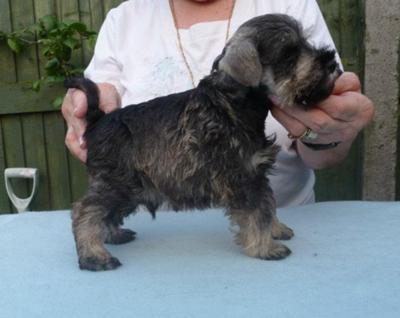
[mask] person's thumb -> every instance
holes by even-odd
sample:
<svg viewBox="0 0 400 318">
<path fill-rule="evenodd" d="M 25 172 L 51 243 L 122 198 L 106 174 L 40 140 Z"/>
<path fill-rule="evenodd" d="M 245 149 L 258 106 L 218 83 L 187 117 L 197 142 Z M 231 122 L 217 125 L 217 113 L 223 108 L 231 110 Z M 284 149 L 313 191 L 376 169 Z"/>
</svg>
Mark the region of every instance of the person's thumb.
<svg viewBox="0 0 400 318">
<path fill-rule="evenodd" d="M 350 91 L 357 92 L 361 92 L 361 85 L 360 81 L 358 77 L 355 73 L 349 72 L 345 72 L 336 80 L 335 85 L 332 94 L 335 95 L 339 95 L 346 92 Z"/>
</svg>

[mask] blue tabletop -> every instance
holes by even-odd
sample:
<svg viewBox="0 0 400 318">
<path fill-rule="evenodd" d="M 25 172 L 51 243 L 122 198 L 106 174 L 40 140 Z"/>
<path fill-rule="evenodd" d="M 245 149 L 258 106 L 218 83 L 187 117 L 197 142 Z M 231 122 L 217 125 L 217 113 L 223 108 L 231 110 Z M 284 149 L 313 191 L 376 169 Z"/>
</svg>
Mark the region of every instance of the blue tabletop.
<svg viewBox="0 0 400 318">
<path fill-rule="evenodd" d="M 139 234 L 134 242 L 118 246 L 107 247 L 124 265 L 115 271 L 101 272 L 80 271 L 78 267 L 68 211 L 33 213 L 0 216 L 0 317 L 58 317 L 228 317 L 319 317 L 393 317 L 400 318 L 400 203 L 332 202 L 279 210 L 280 219 L 295 231 L 295 237 L 287 243 L 293 254 L 283 261 L 265 261 L 249 258 L 234 244 L 228 221 L 220 210 L 178 213 L 159 212 L 154 222 L 148 213 L 140 213 L 127 219 L 126 226 Z"/>
</svg>

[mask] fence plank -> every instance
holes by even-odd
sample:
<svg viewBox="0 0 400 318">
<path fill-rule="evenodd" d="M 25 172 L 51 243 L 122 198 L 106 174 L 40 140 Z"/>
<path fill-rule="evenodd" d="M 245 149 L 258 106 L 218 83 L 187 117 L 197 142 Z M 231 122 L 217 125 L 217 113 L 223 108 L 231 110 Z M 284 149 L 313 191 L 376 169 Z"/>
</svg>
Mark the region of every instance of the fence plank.
<svg viewBox="0 0 400 318">
<path fill-rule="evenodd" d="M 318 0 L 321 10 L 328 25 L 332 36 L 338 50 L 340 52 L 341 48 L 340 46 L 341 42 L 340 21 L 340 1 L 336 0 Z"/>
<path fill-rule="evenodd" d="M 31 85 L 28 83 L 11 84 L 1 83 L 0 88 L 0 115 L 14 114 L 31 113 L 54 111 L 60 111 L 52 105 L 52 101 L 58 96 L 65 94 L 65 88 L 57 86 L 51 87 L 43 87 L 39 92 L 35 92 L 31 89 Z"/>
<path fill-rule="evenodd" d="M 39 183 L 38 190 L 31 204 L 31 210 L 50 210 L 49 182 L 47 170 L 47 161 L 46 154 L 44 130 L 43 115 L 41 114 L 30 114 L 22 117 L 22 122 L 24 143 L 26 162 L 26 166 L 30 167 L 37 168 L 39 172 Z"/>
<path fill-rule="evenodd" d="M 47 157 L 48 163 L 48 169 L 50 196 L 50 203 L 51 209 L 63 209 L 69 207 L 71 202 L 71 195 L 69 179 L 69 165 L 67 157 L 66 149 L 64 145 L 64 140 L 65 130 L 62 118 L 60 113 L 47 113 L 44 119 Z"/>
<path fill-rule="evenodd" d="M 51 15 L 56 15 L 56 8 L 54 0 L 34 0 L 34 4 L 35 22 L 39 21 L 38 20 L 46 15 L 53 14 Z M 43 76 L 45 72 L 44 69 L 45 64 L 45 60 L 42 54 L 40 49 L 37 49 L 38 52 L 39 76 Z"/>
<path fill-rule="evenodd" d="M 34 0 L 34 9 L 36 20 L 40 19 L 41 18 L 46 15 L 53 14 L 51 15 L 56 15 L 57 13 L 56 4 L 54 0 Z"/>
<path fill-rule="evenodd" d="M 37 53 L 35 47 L 28 47 L 23 50 L 16 58 L 17 66 L 16 64 L 17 76 L 18 81 L 27 81 L 34 80 L 38 78 Z M 10 2 L 11 4 L 11 17 L 13 29 L 15 30 L 31 25 L 34 21 L 34 15 L 32 2 L 26 2 L 26 0 L 14 0 Z"/>
<path fill-rule="evenodd" d="M 80 21 L 87 25 L 90 30 L 91 27 L 91 13 L 90 15 L 91 8 L 90 1 L 79 1 L 79 3 Z M 82 43 L 82 61 L 83 65 L 87 65 L 92 55 L 92 51 L 89 46 L 88 41 L 83 40 Z"/>
<path fill-rule="evenodd" d="M 0 214 L 1 214 L 5 212 L 11 212 L 11 206 L 8 197 L 6 193 L 5 184 L 3 181 L 4 179 L 4 175 L 3 173 L 6 166 L 5 150 L 6 150 L 5 146 L 3 142 L 3 132 L 2 121 L 0 117 L 0 173 L 1 171 L 0 180 Z"/>
<path fill-rule="evenodd" d="M 105 14 L 110 10 L 113 8 L 117 7 L 120 3 L 125 2 L 121 0 L 103 0 L 104 10 Z"/>
<path fill-rule="evenodd" d="M 2 117 L 3 136 L 4 144 L 4 149 L 6 149 L 5 156 L 6 168 L 11 167 L 25 167 L 25 161 L 24 144 L 21 123 L 20 118 L 17 114 L 17 116 L 6 116 Z M 17 179 L 12 181 L 13 187 L 16 194 L 21 197 L 28 197 L 28 192 L 27 188 L 29 183 L 22 179 Z M 15 209 L 12 210 L 15 212 Z"/>
<path fill-rule="evenodd" d="M 339 28 L 341 35 L 341 54 L 345 68 L 348 71 L 355 72 L 362 76 L 362 72 L 364 61 L 364 23 L 363 6 L 361 0 L 355 0 L 351 1 L 345 0 L 340 0 L 341 10 L 341 22 Z"/>
<path fill-rule="evenodd" d="M 0 43 L 0 81 L 12 82 L 16 81 L 16 73 L 14 67 L 14 56 L 10 50 L 5 43 Z M 11 32 L 12 29 L 11 24 L 11 15 L 9 4 L 9 0 L 0 0 L 0 30 L 4 32 Z"/>
<path fill-rule="evenodd" d="M 91 0 L 89 1 L 90 5 L 91 27 L 91 28 L 97 31 L 99 30 L 102 24 L 105 17 L 105 14 L 102 0 Z"/>
<path fill-rule="evenodd" d="M 67 1 L 57 0 L 58 8 L 58 16 L 63 20 L 79 20 L 79 4 L 77 0 L 71 0 Z"/>
</svg>

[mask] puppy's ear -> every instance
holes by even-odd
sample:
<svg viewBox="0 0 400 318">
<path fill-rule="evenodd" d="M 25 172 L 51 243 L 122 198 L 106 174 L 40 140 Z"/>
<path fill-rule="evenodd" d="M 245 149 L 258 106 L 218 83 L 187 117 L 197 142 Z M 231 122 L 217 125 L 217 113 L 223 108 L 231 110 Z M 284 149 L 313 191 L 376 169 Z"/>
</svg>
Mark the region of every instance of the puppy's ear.
<svg viewBox="0 0 400 318">
<path fill-rule="evenodd" d="M 251 40 L 242 38 L 242 39 L 230 42 L 219 57 L 214 61 L 213 69 L 224 71 L 234 79 L 243 85 L 254 87 L 259 85 L 262 77 L 262 67 L 257 49 Z"/>
<path fill-rule="evenodd" d="M 219 69 L 219 63 L 221 59 L 222 59 L 224 55 L 225 56 L 226 51 L 226 47 L 225 46 L 221 54 L 217 56 L 213 63 L 212 67 L 212 71 L 215 71 Z"/>
</svg>

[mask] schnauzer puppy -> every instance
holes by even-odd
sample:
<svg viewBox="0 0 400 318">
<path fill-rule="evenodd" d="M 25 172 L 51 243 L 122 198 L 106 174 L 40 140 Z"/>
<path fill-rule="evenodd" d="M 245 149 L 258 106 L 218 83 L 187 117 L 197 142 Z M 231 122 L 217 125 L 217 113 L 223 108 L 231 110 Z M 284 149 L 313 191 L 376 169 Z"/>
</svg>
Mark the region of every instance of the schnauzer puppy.
<svg viewBox="0 0 400 318">
<path fill-rule="evenodd" d="M 96 84 L 86 79 L 73 79 L 66 81 L 66 87 L 82 89 L 88 97 L 87 129 L 84 135 L 88 150 L 87 167 L 89 175 L 89 188 L 87 194 L 74 204 L 72 214 L 74 235 L 81 269 L 94 270 L 110 270 L 122 264 L 105 249 L 104 243 L 119 244 L 129 242 L 135 238 L 135 232 L 120 227 L 123 223 L 123 219 L 142 204 L 154 215 L 157 208 L 165 201 L 173 210 L 204 209 L 212 207 L 224 208 L 232 223 L 238 227 L 237 241 L 249 256 L 267 260 L 279 260 L 289 255 L 290 251 L 286 246 L 276 241 L 290 239 L 293 235 L 293 231 L 278 221 L 274 199 L 267 175 L 274 163 L 279 147 L 274 144 L 274 138 L 264 136 L 264 125 L 273 98 L 279 99 L 284 106 L 300 105 L 310 107 L 329 96 L 333 88 L 334 82 L 340 74 L 334 51 L 323 48 L 314 48 L 306 39 L 299 24 L 287 15 L 269 14 L 251 19 L 240 27 L 214 62 L 211 74 L 202 79 L 195 89 L 159 98 L 120 109 L 106 115 L 98 108 L 99 100 Z"/>
</svg>

